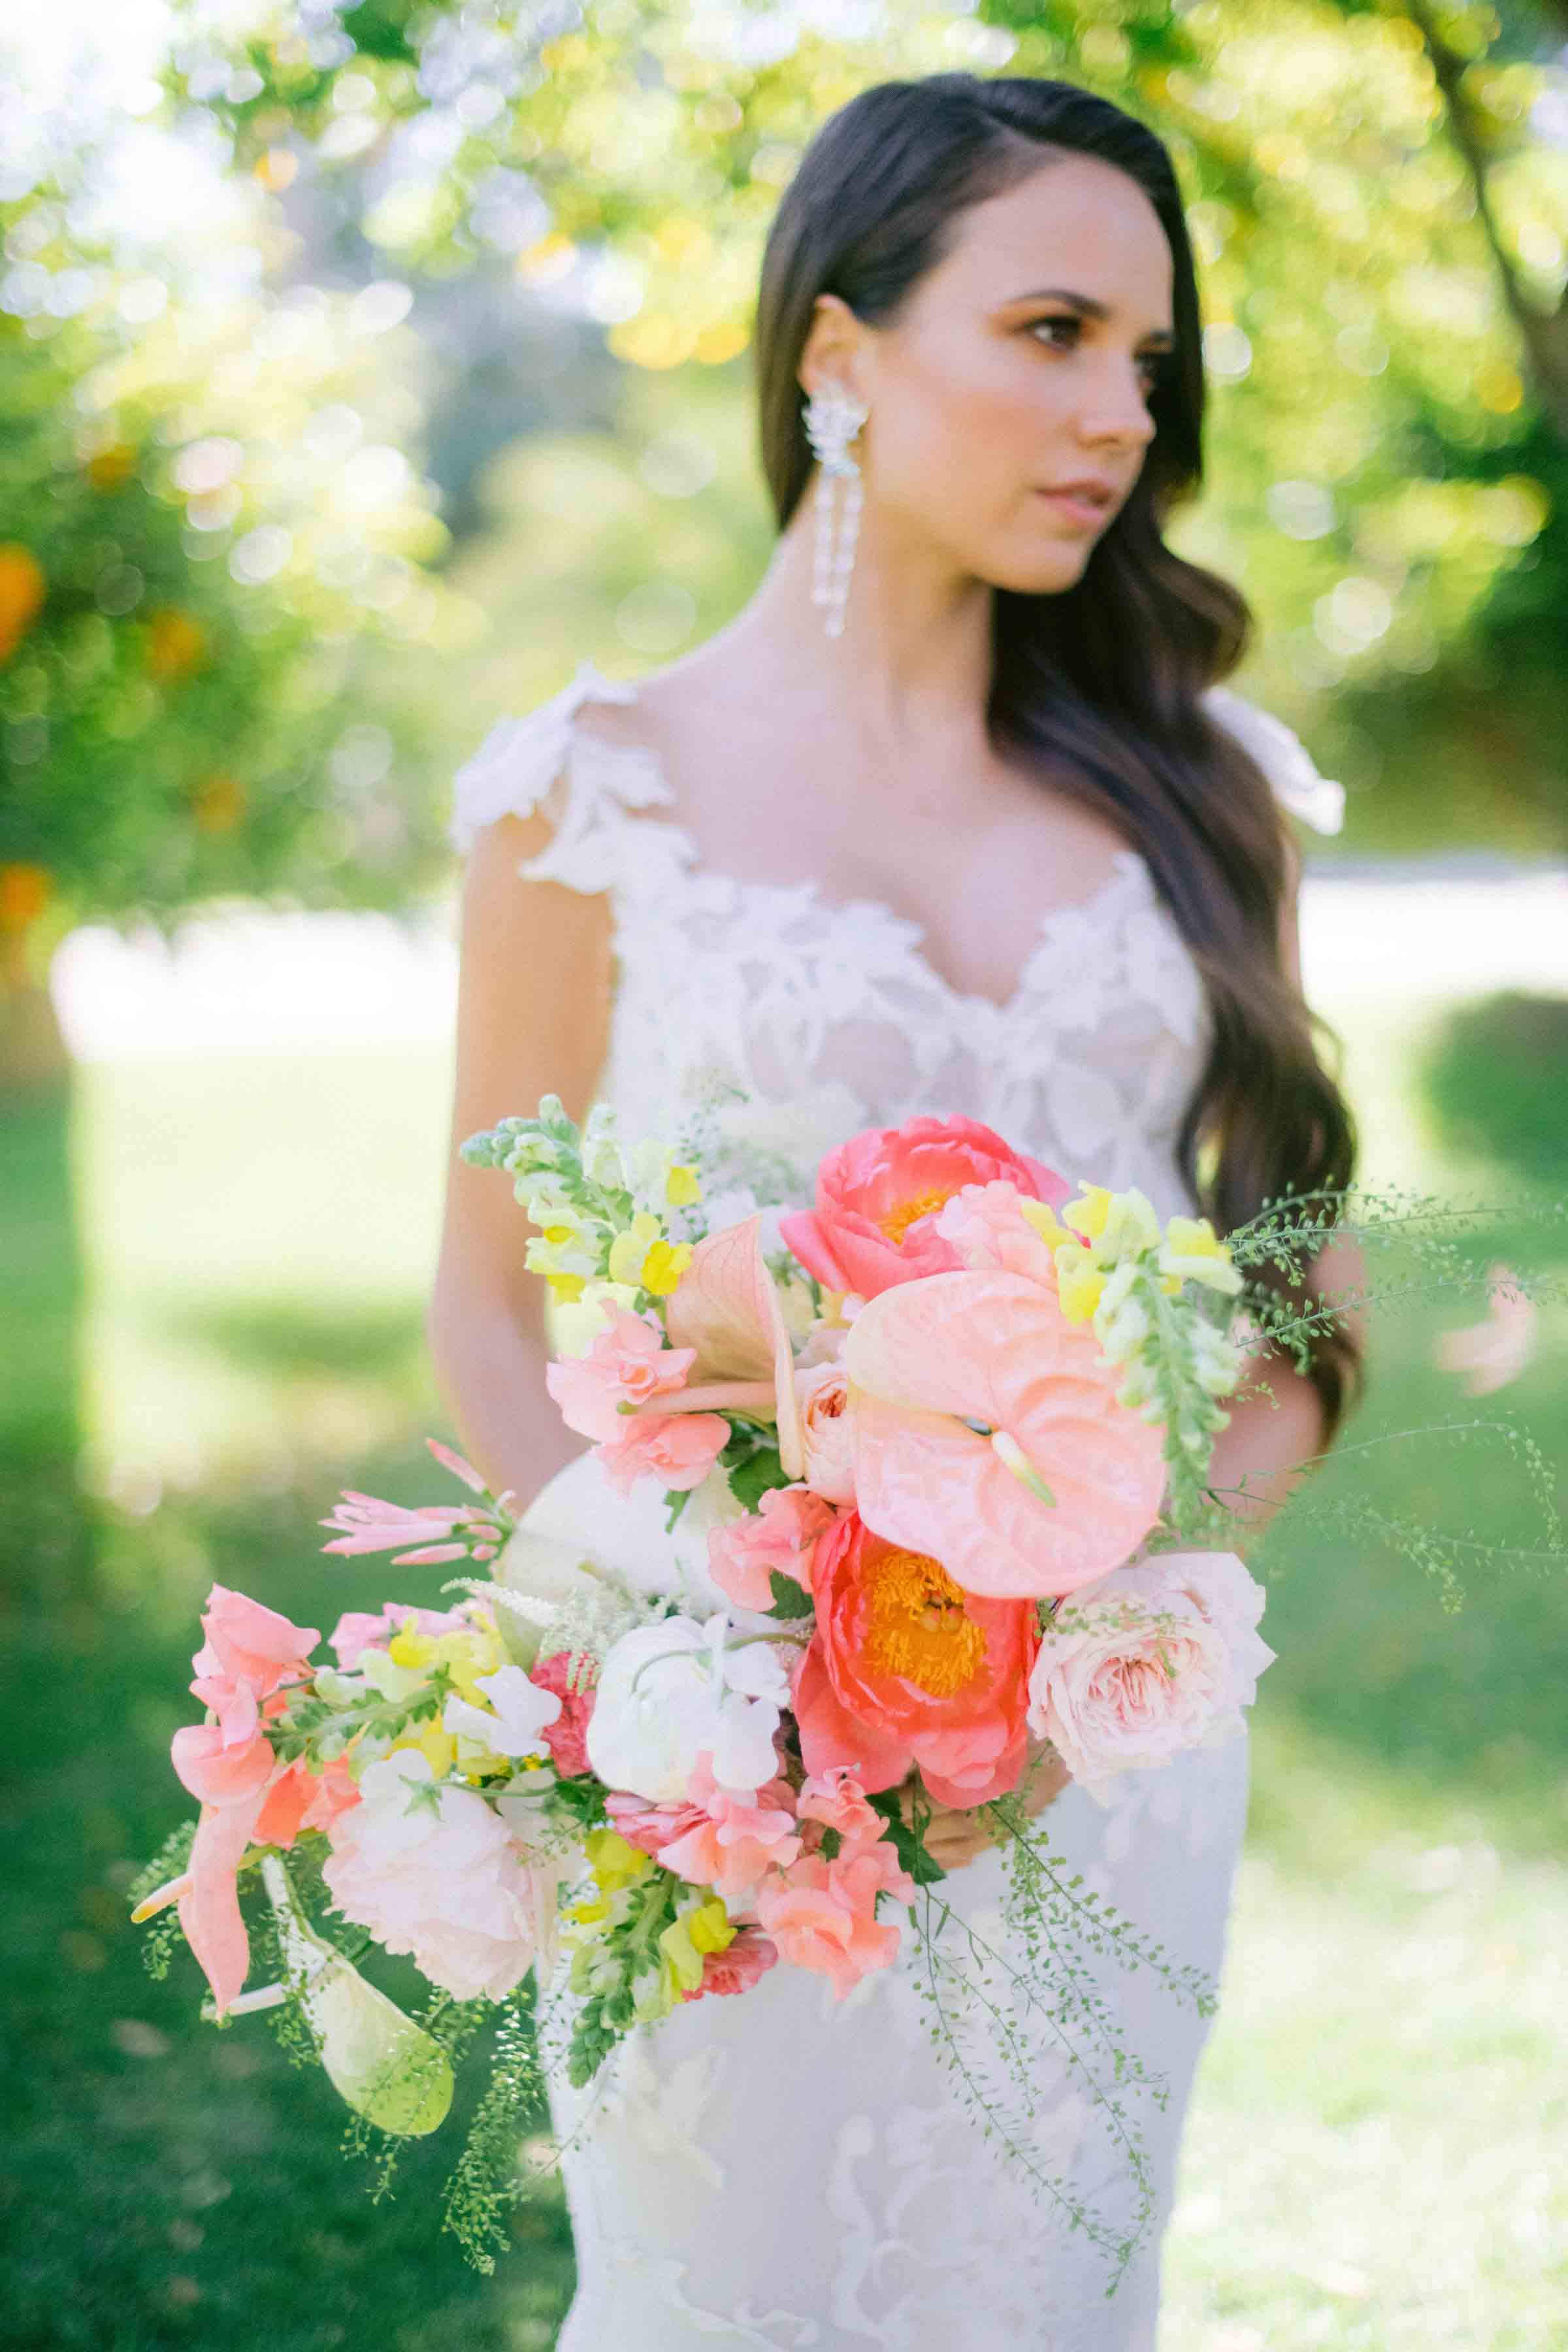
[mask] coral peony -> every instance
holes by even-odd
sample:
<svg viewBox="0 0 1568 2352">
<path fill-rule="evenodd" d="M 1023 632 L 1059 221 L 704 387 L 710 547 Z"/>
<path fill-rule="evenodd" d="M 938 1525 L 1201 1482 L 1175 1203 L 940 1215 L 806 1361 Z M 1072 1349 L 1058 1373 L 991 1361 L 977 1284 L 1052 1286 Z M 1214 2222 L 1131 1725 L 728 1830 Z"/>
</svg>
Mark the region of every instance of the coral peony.
<svg viewBox="0 0 1568 2352">
<path fill-rule="evenodd" d="M 1129 1557 L 1159 1517 L 1164 1486 L 1163 1432 L 1116 1401 L 1122 1368 L 1107 1360 L 1089 1328 L 1068 1320 L 1050 1286 L 1021 1274 L 960 1270 L 901 1285 L 869 1300 L 850 1328 L 844 1360 L 851 1384 L 858 1507 L 866 1522 L 890 1541 L 935 1555 L 966 1591 L 1003 1597 L 1061 1595 L 1106 1573 Z"/>
<path fill-rule="evenodd" d="M 890 1286 L 963 1264 L 952 1243 L 935 1231 L 936 1217 L 952 1197 L 964 1187 L 1002 1180 L 1058 1209 L 1071 1195 L 1074 1187 L 1040 1161 L 1015 1151 L 994 1130 L 973 1119 L 921 1116 L 896 1129 L 866 1129 L 824 1157 L 817 1169 L 815 1207 L 780 1219 L 782 1238 L 807 1270 L 831 1290 L 857 1293 L 868 1301 Z"/>
<path fill-rule="evenodd" d="M 1038 1637 L 1033 1602 L 986 1599 L 961 1590 L 936 1559 L 887 1542 L 854 1514 L 847 1514 L 819 1546 L 816 1562 L 816 1629 L 796 1675 L 794 1696 L 804 1762 L 814 1777 L 847 1766 L 866 1790 L 893 1787 L 916 1762 L 931 1794 L 943 1803 L 972 1807 L 1015 1786 L 1026 1757 L 1027 1684 Z"/>
</svg>

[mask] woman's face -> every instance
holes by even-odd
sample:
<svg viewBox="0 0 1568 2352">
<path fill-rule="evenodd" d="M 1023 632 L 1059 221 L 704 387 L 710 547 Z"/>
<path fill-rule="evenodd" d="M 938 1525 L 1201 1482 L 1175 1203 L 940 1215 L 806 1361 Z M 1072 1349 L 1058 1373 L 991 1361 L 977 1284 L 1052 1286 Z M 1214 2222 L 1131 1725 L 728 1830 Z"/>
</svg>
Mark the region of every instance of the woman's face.
<svg viewBox="0 0 1568 2352">
<path fill-rule="evenodd" d="M 868 511 L 891 561 L 935 550 L 963 572 L 1018 593 L 1047 593 L 1071 586 L 1136 480 L 1155 427 L 1145 402 L 1173 339 L 1172 253 L 1154 209 L 1135 183 L 1111 165 L 1077 155 L 1048 163 L 1005 193 L 968 208 L 959 218 L 949 252 L 916 286 L 896 324 L 882 329 L 854 327 L 853 349 L 824 367 L 852 381 L 870 410 L 858 444 Z M 1053 493 L 1085 477 L 1097 485 L 1088 504 Z"/>
</svg>

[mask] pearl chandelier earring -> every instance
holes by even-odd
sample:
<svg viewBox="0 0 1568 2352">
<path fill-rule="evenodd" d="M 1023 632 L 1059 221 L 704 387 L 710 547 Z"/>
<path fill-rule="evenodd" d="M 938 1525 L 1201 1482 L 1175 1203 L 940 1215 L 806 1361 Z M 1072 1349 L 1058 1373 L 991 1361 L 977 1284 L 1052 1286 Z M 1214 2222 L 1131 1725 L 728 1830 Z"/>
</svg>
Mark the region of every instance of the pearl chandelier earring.
<svg viewBox="0 0 1568 2352">
<path fill-rule="evenodd" d="M 822 473 L 816 489 L 813 604 L 826 610 L 826 634 L 832 638 L 842 635 L 846 598 L 854 561 L 862 502 L 861 468 L 848 446 L 869 414 L 867 406 L 839 385 L 830 383 L 809 399 L 805 413 L 805 432 Z"/>
</svg>

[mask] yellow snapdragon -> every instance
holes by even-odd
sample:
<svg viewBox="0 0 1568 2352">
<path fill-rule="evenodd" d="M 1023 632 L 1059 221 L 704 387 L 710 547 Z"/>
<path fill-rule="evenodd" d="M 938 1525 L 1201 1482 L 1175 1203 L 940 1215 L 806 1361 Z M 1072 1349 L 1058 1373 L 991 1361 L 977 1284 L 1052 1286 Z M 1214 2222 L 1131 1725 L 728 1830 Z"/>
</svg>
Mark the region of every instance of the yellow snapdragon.
<svg viewBox="0 0 1568 2352">
<path fill-rule="evenodd" d="M 668 1296 L 675 1288 L 692 1255 L 692 1244 L 669 1242 L 658 1218 L 649 1211 L 636 1212 L 630 1225 L 616 1236 L 610 1246 L 607 1269 L 611 1280 L 639 1286 L 656 1296 Z"/>
<path fill-rule="evenodd" d="M 662 1930 L 658 1937 L 665 1986 L 672 2009 L 683 1993 L 696 1990 L 702 1981 L 704 1958 L 708 1953 L 723 1951 L 734 1940 L 737 1930 L 730 1921 L 722 1900 L 715 1895 L 681 1914 Z"/>
<path fill-rule="evenodd" d="M 607 1896 L 649 1875 L 656 1866 L 651 1857 L 629 1843 L 616 1832 L 606 1826 L 590 1832 L 584 1841 L 584 1852 L 601 1893 Z"/>
</svg>

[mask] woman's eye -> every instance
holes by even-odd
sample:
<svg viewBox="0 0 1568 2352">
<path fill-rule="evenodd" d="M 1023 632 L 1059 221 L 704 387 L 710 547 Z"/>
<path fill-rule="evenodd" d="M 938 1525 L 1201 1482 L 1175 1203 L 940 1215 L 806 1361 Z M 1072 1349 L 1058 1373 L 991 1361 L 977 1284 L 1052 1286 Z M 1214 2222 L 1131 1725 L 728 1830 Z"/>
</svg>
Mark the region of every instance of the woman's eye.
<svg viewBox="0 0 1568 2352">
<path fill-rule="evenodd" d="M 1079 341 L 1082 322 L 1074 316 L 1058 315 L 1039 320 L 1031 323 L 1029 333 L 1041 337 L 1050 348 L 1049 338 L 1065 335 L 1067 341 L 1057 341 L 1054 347 L 1060 351 L 1070 348 Z M 1152 352 L 1141 355 L 1137 363 L 1146 386 L 1152 390 L 1162 382 L 1172 362 L 1170 353 Z"/>
</svg>

